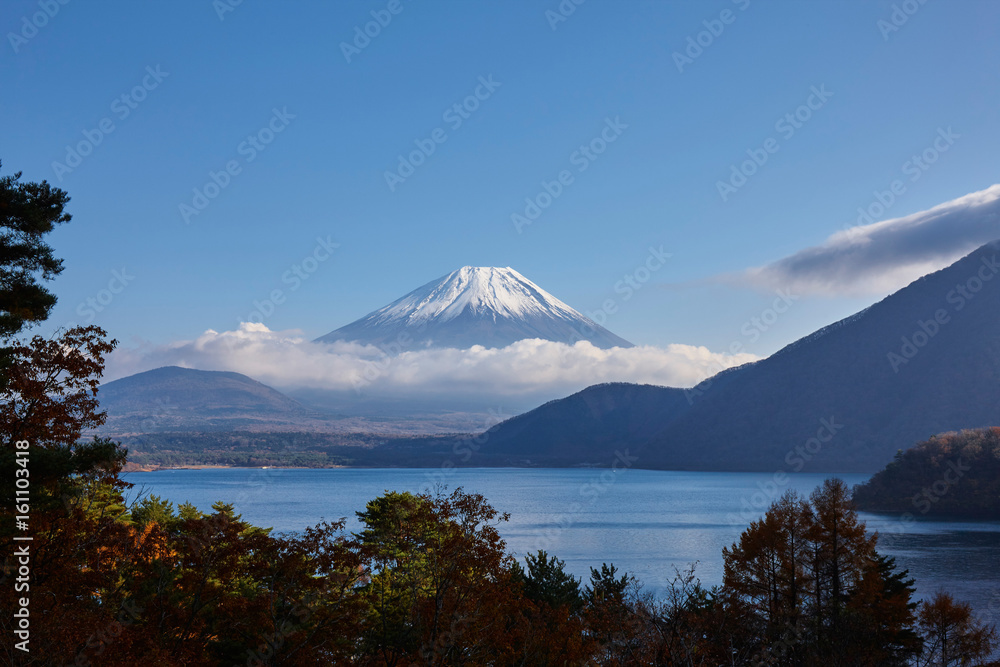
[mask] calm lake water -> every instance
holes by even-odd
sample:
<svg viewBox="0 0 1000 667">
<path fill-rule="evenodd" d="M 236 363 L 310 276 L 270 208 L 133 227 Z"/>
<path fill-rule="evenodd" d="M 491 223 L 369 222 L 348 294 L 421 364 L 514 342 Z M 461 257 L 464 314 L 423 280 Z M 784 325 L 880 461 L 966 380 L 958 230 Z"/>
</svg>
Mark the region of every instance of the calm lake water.
<svg viewBox="0 0 1000 667">
<path fill-rule="evenodd" d="M 298 531 L 323 519 L 347 518 L 349 531 L 360 527 L 354 513 L 386 490 L 422 492 L 438 481 L 484 495 L 499 511 L 511 513 L 510 521 L 499 528 L 511 552 L 519 556 L 543 548 L 566 562 L 569 571 L 588 580 L 589 568 L 608 561 L 638 577 L 648 589 L 661 590 L 674 575 L 674 569 L 698 562 L 696 573 L 706 586 L 722 583 L 721 549 L 734 543 L 749 522 L 761 515 L 771 500 L 790 488 L 807 495 L 829 475 L 790 474 L 788 484 L 778 487 L 770 474 L 673 472 L 636 470 L 498 469 L 425 470 L 419 469 L 213 469 L 209 470 L 174 470 L 126 475 L 137 491 L 150 492 L 177 503 L 189 501 L 205 512 L 217 500 L 233 503 L 246 521 L 280 531 Z M 880 532 L 879 551 L 892 556 L 917 579 L 918 596 L 927 596 L 942 588 L 971 603 L 981 616 L 1000 626 L 1000 523 L 921 520 L 905 524 L 890 516 L 863 514 L 869 529 Z M 866 480 L 866 475 L 840 475 L 850 486 Z"/>
</svg>

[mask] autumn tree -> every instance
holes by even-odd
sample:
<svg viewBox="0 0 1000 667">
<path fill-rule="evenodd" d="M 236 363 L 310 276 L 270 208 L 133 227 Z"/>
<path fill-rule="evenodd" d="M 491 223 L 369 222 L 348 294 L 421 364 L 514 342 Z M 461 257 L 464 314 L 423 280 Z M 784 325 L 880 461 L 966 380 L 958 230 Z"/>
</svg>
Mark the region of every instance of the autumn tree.
<svg viewBox="0 0 1000 667">
<path fill-rule="evenodd" d="M 117 443 L 97 438 L 89 443 L 79 443 L 83 430 L 103 423 L 95 395 L 105 356 L 113 347 L 98 327 L 74 328 L 51 340 L 36 336 L 27 342 L 9 341 L 6 381 L 0 389 L 0 430 L 5 444 L 0 450 L 0 467 L 9 472 L 15 465 L 15 442 L 28 443 L 26 470 L 30 484 L 31 575 L 29 580 L 34 631 L 40 636 L 59 636 L 63 641 L 36 648 L 29 660 L 45 663 L 48 650 L 57 653 L 48 657 L 72 663 L 76 654 L 64 654 L 76 644 L 94 643 L 93 633 L 115 625 L 122 610 L 101 599 L 99 589 L 118 585 L 117 564 L 129 563 L 131 555 L 148 547 L 146 536 L 138 535 L 120 520 L 126 511 L 120 492 L 129 486 L 118 477 L 126 456 Z M 6 557 L 13 552 L 14 531 L 18 529 L 11 517 L 14 474 L 9 473 L 0 480 L 4 505 L 3 514 L 9 518 L 0 524 L 0 545 Z M 3 610 L 13 604 L 11 588 L 5 586 L 0 601 Z M 10 615 L 3 612 L 0 629 L 8 629 Z M 109 558 L 115 553 L 123 559 Z"/>
<path fill-rule="evenodd" d="M 321 524 L 291 536 L 276 536 L 243 520 L 228 503 L 216 503 L 208 515 L 187 507 L 178 515 L 161 502 L 153 501 L 132 510 L 145 521 L 142 533 L 158 531 L 165 536 L 164 548 L 146 562 L 123 589 L 145 612 L 132 628 L 134 636 L 143 640 L 142 651 L 134 650 L 129 654 L 157 664 L 226 664 L 283 665 L 314 664 L 323 658 L 344 660 L 356 652 L 361 603 L 354 591 L 363 576 L 357 556 L 345 544 L 342 522 Z"/>
<path fill-rule="evenodd" d="M 79 494 L 86 484 L 100 483 L 125 488 L 117 474 L 125 462 L 126 452 L 114 441 L 98 438 L 86 443 L 79 441 L 83 432 L 101 425 L 106 417 L 99 409 L 97 393 L 105 356 L 114 348 L 115 341 L 107 341 L 105 332 L 97 327 L 78 327 L 62 333 L 53 340 L 37 336 L 26 342 L 19 342 L 9 347 L 11 364 L 8 370 L 8 381 L 0 392 L 0 431 L 5 445 L 0 450 L 0 462 L 5 468 L 14 464 L 15 441 L 28 442 L 32 491 L 36 509 L 45 509 L 51 502 L 62 503 Z M 0 485 L 5 502 L 12 497 L 12 477 L 5 476 Z"/>
<path fill-rule="evenodd" d="M 509 635 L 515 623 L 511 620 L 515 590 L 511 577 L 512 561 L 496 526 L 509 518 L 489 505 L 481 494 L 467 494 L 460 488 L 448 495 L 418 495 L 390 492 L 368 504 L 358 515 L 365 528 L 356 536 L 357 547 L 370 580 L 360 589 L 369 609 L 364 625 L 362 651 L 388 665 L 407 664 L 407 659 L 422 664 L 482 663 L 510 649 Z"/>
<path fill-rule="evenodd" d="M 868 535 L 853 506 L 846 485 L 839 479 L 828 479 L 806 501 L 791 491 L 775 502 L 761 519 L 752 523 L 733 546 L 724 550 L 724 582 L 722 595 L 729 610 L 744 618 L 760 660 L 772 660 L 784 665 L 815 664 L 817 660 L 831 660 L 840 665 L 900 665 L 920 647 L 912 631 L 913 615 L 912 582 L 876 553 L 877 534 Z"/>
<path fill-rule="evenodd" d="M 957 602 L 947 593 L 939 592 L 929 601 L 925 601 L 919 606 L 918 625 L 925 643 L 924 650 L 920 664 L 937 667 L 950 667 L 954 665 L 965 667 L 977 666 L 990 657 L 1000 644 L 1000 640 L 995 627 L 984 624 L 974 616 L 969 603 Z"/>
<path fill-rule="evenodd" d="M 774 646 L 774 651 L 790 657 L 801 652 L 799 648 L 807 597 L 815 595 L 816 581 L 809 568 L 809 558 L 819 546 L 809 539 L 814 533 L 814 516 L 809 504 L 795 492 L 789 491 L 776 501 L 761 520 L 752 522 L 736 544 L 723 550 L 724 568 L 724 591 L 728 602 L 733 608 L 740 609 L 748 627 L 761 641 L 763 647 Z"/>
<path fill-rule="evenodd" d="M 113 349 L 114 341 L 108 342 L 103 331 L 97 327 L 74 328 L 51 340 L 38 336 L 11 346 L 7 382 L 0 391 L 0 436 L 4 441 L 0 451 L 0 468 L 11 471 L 15 464 L 15 442 L 27 443 L 31 514 L 36 522 L 50 521 L 54 526 L 78 509 L 84 512 L 98 494 L 110 498 L 128 486 L 118 476 L 127 454 L 116 442 L 96 437 L 90 442 L 80 442 L 83 430 L 103 424 L 104 414 L 98 411 L 97 389 L 105 355 Z M 0 480 L 0 491 L 6 512 L 13 507 L 15 475 L 5 475 Z M 0 544 L 8 554 L 15 526 L 6 520 L 0 527 Z M 44 563 L 46 547 L 63 548 L 36 537 L 37 561 Z M 93 511 L 107 514 L 115 511 L 110 503 Z M 45 572 L 35 567 L 39 577 Z M 51 536 L 56 539 L 57 529 Z"/>
<path fill-rule="evenodd" d="M 807 610 L 819 646 L 845 643 L 841 634 L 843 611 L 847 603 L 875 562 L 876 534 L 869 536 L 864 523 L 859 520 L 848 487 L 841 479 L 826 479 L 810 496 L 813 519 L 808 534 L 809 545 L 808 566 L 813 584 L 812 594 L 807 601 Z"/>
</svg>

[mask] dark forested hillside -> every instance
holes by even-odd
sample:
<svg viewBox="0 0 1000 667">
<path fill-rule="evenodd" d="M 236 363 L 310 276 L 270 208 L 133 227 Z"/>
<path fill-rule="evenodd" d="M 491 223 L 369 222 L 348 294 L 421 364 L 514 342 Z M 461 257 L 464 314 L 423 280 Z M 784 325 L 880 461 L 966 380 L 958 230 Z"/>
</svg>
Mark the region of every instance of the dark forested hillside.
<svg viewBox="0 0 1000 667">
<path fill-rule="evenodd" d="M 689 406 L 684 391 L 672 388 L 621 383 L 611 383 L 592 386 L 565 399 L 551 402 L 525 414 L 512 418 L 493 428 L 484 435 L 483 455 L 498 463 L 508 462 L 513 464 L 553 462 L 559 464 L 610 464 L 616 449 L 633 448 L 646 440 Z"/>
<path fill-rule="evenodd" d="M 948 433 L 933 437 L 911 449 L 898 452 L 894 460 L 867 482 L 855 488 L 854 499 L 859 508 L 868 511 L 906 512 L 914 515 L 941 515 L 982 519 L 1000 519 L 1000 426 L 987 429 Z"/>
<path fill-rule="evenodd" d="M 948 268 L 924 277 L 869 308 L 790 345 L 766 359 L 721 374 L 688 391 L 614 385 L 592 388 L 605 404 L 616 407 L 592 421 L 583 400 L 591 390 L 548 404 L 525 416 L 497 426 L 491 432 L 490 449 L 493 454 L 519 456 L 542 449 L 551 458 L 570 465 L 585 451 L 588 457 L 606 457 L 626 443 L 644 467 L 713 470 L 853 471 L 872 472 L 886 464 L 900 447 L 942 432 L 1000 424 L 1000 243 L 986 245 Z"/>
<path fill-rule="evenodd" d="M 735 373 L 725 386 L 708 386 L 695 398 L 692 408 L 652 439 L 644 450 L 646 457 L 703 469 L 723 464 L 733 469 L 795 470 L 874 471 L 887 463 L 899 448 L 945 431 L 986 427 L 1000 422 L 1000 278 L 997 265 L 1000 246 L 991 243 L 945 269 L 924 277 L 866 310 L 792 344 L 771 357 Z M 818 437 L 821 447 L 807 458 L 809 441 Z M 836 426 L 824 428 L 823 420 Z"/>
</svg>

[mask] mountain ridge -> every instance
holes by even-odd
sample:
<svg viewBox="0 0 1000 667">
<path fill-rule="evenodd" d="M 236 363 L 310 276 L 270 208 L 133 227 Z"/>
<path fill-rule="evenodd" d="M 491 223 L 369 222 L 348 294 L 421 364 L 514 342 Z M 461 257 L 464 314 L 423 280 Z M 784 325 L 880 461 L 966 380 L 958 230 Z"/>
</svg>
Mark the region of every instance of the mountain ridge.
<svg viewBox="0 0 1000 667">
<path fill-rule="evenodd" d="M 875 471 L 888 461 L 897 450 L 941 432 L 1000 424 L 1000 265 L 996 261 L 1000 240 L 986 244 L 945 269 L 924 276 L 872 306 L 795 341 L 769 357 L 717 375 L 686 391 L 689 405 L 678 413 L 673 406 L 653 406 L 648 418 L 656 433 L 630 442 L 643 467 L 684 469 L 747 470 L 796 472 L 800 470 Z M 491 429 L 491 451 L 498 456 L 526 451 L 550 461 L 571 460 L 574 452 L 549 445 L 542 431 L 513 430 L 506 422 Z M 576 409 L 567 397 L 532 411 L 536 424 L 562 420 Z M 837 427 L 826 443 L 817 439 L 825 421 Z M 582 432 L 573 447 L 588 450 L 597 445 Z M 906 360 L 894 366 L 892 353 Z"/>
</svg>

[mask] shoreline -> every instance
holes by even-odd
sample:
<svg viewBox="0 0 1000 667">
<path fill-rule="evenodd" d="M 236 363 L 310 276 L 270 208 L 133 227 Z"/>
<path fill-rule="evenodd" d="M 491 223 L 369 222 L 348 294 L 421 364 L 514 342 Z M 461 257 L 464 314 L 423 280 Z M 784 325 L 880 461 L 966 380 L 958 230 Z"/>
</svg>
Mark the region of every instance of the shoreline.
<svg viewBox="0 0 1000 667">
<path fill-rule="evenodd" d="M 326 469 L 336 469 L 345 468 L 348 466 L 334 465 L 321 467 L 301 466 L 283 466 L 279 465 L 271 466 L 247 466 L 212 464 L 193 464 L 181 466 L 161 466 L 153 464 L 144 465 L 132 464 L 131 467 L 127 465 L 122 469 L 122 473 L 135 473 L 177 470 L 231 469 L 256 470 L 271 469 L 304 470 L 315 469 L 319 470 Z"/>
</svg>

